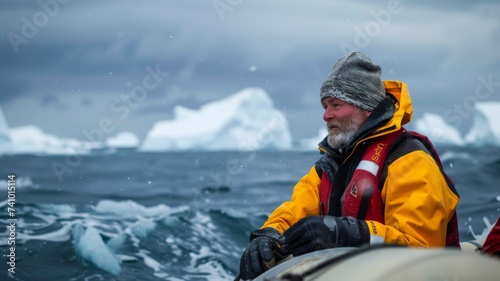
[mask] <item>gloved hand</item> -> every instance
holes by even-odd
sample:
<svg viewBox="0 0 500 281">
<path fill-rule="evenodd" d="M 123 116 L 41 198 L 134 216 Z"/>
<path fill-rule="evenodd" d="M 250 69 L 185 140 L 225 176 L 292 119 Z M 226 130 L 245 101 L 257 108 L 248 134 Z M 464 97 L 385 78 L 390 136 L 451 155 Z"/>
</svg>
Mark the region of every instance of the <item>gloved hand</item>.
<svg viewBox="0 0 500 281">
<path fill-rule="evenodd" d="M 281 246 L 284 242 L 284 238 L 278 231 L 273 228 L 266 228 L 258 230 L 252 232 L 250 238 L 250 243 L 242 255 L 240 262 L 240 273 L 239 278 L 243 280 L 252 279 L 256 277 L 268 269 L 275 265 L 276 262 L 284 258 L 287 255 L 282 251 Z"/>
<path fill-rule="evenodd" d="M 287 251 L 295 256 L 323 249 L 337 247 L 342 247 L 359 246 L 370 241 L 370 234 L 366 222 L 352 217 L 316 216 L 309 216 L 300 220 L 284 232 L 285 244 Z"/>
</svg>

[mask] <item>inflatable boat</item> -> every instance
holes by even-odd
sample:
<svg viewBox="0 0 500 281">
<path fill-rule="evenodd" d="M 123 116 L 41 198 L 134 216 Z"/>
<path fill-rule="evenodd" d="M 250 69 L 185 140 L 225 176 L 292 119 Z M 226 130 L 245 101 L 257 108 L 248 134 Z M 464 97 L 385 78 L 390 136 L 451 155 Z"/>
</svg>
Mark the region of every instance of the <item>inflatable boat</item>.
<svg viewBox="0 0 500 281">
<path fill-rule="evenodd" d="M 479 250 L 483 241 L 461 242 L 462 250 L 446 248 L 433 249 L 421 248 L 413 248 L 385 244 L 359 248 L 335 248 L 318 251 L 284 260 L 258 277 L 254 281 L 326 281 L 336 280 L 345 281 L 349 280 L 378 281 L 398 281 L 423 280 L 454 281 L 473 280 L 477 281 L 484 280 L 500 280 L 500 259 L 481 254 Z"/>
</svg>

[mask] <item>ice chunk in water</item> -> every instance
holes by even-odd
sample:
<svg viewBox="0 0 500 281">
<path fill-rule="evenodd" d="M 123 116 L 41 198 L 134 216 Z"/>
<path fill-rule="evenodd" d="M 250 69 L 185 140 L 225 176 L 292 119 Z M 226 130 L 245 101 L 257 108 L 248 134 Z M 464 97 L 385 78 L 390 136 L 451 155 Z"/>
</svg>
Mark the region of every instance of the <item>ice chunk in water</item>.
<svg viewBox="0 0 500 281">
<path fill-rule="evenodd" d="M 85 230 L 84 230 L 82 225 L 76 223 L 73 228 L 74 242 L 77 253 L 85 260 L 97 267 L 115 275 L 120 274 L 121 268 L 119 261 L 104 243 L 98 231 L 94 227 L 90 226 Z"/>
</svg>

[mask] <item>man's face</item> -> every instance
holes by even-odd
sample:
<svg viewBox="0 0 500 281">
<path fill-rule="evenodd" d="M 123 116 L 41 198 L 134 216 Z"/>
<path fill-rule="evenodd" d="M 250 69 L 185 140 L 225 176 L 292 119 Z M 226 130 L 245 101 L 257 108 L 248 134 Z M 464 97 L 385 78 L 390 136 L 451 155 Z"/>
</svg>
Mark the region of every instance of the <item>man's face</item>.
<svg viewBox="0 0 500 281">
<path fill-rule="evenodd" d="M 321 101 L 322 105 L 325 110 L 323 117 L 326 123 L 328 131 L 328 144 L 333 148 L 340 148 L 346 146 L 351 142 L 358 131 L 367 119 L 371 112 L 362 109 L 345 102 L 339 99 L 331 97 L 326 97 Z"/>
</svg>

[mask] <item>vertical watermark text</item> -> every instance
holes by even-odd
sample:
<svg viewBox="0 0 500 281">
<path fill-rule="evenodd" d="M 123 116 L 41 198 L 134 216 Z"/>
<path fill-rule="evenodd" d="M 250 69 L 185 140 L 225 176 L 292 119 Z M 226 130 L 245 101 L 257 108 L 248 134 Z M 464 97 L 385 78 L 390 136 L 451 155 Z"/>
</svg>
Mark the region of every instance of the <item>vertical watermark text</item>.
<svg viewBox="0 0 500 281">
<path fill-rule="evenodd" d="M 7 243 L 9 247 L 7 256 L 8 272 L 11 273 L 15 273 L 16 267 L 16 226 L 17 222 L 16 207 L 16 176 L 13 174 L 9 174 L 7 177 L 7 217 L 8 217 L 7 221 L 8 239 Z"/>
</svg>

